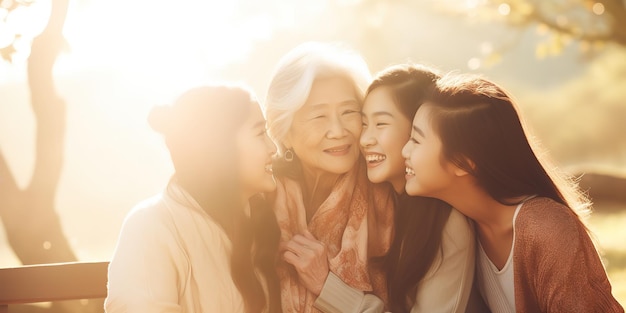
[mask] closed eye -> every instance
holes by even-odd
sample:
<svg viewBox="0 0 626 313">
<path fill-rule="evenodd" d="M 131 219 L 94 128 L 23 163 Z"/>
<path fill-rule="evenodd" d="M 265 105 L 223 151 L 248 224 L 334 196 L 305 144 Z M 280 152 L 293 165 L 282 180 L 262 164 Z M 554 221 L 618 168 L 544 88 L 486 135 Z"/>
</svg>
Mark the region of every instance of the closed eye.
<svg viewBox="0 0 626 313">
<path fill-rule="evenodd" d="M 416 144 L 420 144 L 420 142 L 416 139 L 413 137 L 412 138 L 411 136 L 410 141 Z"/>
</svg>

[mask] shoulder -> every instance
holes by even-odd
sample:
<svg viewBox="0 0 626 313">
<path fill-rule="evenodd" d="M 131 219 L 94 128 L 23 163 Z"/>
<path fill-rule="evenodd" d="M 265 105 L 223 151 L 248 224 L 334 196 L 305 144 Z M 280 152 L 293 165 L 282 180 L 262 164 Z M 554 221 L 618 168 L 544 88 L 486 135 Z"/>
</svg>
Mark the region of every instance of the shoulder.
<svg viewBox="0 0 626 313">
<path fill-rule="evenodd" d="M 523 255 L 540 257 L 545 254 L 571 255 L 577 253 L 584 246 L 591 244 L 587 230 L 574 211 L 568 207 L 553 200 L 548 198 L 539 197 L 534 199 L 528 200 L 521 208 L 515 221 L 515 249 L 519 254 Z"/>
<path fill-rule="evenodd" d="M 163 213 L 164 205 L 165 207 L 163 196 L 162 194 L 157 194 L 138 203 L 129 211 L 124 220 L 124 224 L 131 223 L 140 223 L 141 221 L 158 219 Z"/>
<path fill-rule="evenodd" d="M 547 235 L 552 234 L 564 236 L 573 232 L 578 232 L 582 224 L 575 212 L 568 207 L 549 198 L 542 197 L 538 197 L 526 201 L 522 206 L 515 222 L 515 231 L 524 234 L 540 234 Z"/>
<path fill-rule="evenodd" d="M 474 259 L 475 251 L 475 235 L 473 223 L 464 215 L 457 210 L 453 208 L 447 221 L 442 231 L 441 244 L 441 253 L 437 255 L 435 260 L 431 268 L 430 272 L 436 271 L 444 263 L 457 263 L 461 266 L 461 264 L 472 264 L 473 268 L 473 262 L 469 262 Z M 464 267 L 459 267 L 460 271 Z"/>
<path fill-rule="evenodd" d="M 442 243 L 444 245 L 453 245 L 457 247 L 467 247 L 470 242 L 473 242 L 474 238 L 474 232 L 473 225 L 469 218 L 464 215 L 456 209 L 452 208 L 447 222 L 446 223 L 443 230 Z"/>
<path fill-rule="evenodd" d="M 158 194 L 140 202 L 131 209 L 124 219 L 122 226 L 122 234 L 127 236 L 132 235 L 150 236 L 163 233 L 163 230 L 167 229 L 169 224 L 172 224 L 170 214 L 169 214 L 162 194 Z"/>
</svg>

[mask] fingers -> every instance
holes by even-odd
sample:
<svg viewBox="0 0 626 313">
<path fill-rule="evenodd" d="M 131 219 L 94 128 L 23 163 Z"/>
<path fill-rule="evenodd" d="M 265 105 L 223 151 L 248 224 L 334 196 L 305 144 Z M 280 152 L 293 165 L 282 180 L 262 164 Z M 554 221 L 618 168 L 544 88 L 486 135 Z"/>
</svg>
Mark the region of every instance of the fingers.
<svg viewBox="0 0 626 313">
<path fill-rule="evenodd" d="M 309 231 L 305 229 L 302 233 L 302 235 L 306 238 L 310 239 L 311 240 L 316 240 L 317 242 L 317 240 Z"/>
<path fill-rule="evenodd" d="M 289 241 L 280 243 L 279 250 L 283 255 L 283 259 L 289 263 L 300 268 L 316 260 L 322 260 L 326 261 L 327 257 L 326 247 L 323 243 L 318 241 L 310 232 L 306 231 L 302 234 L 294 235 Z"/>
<path fill-rule="evenodd" d="M 283 259 L 288 263 L 292 265 L 297 269 L 301 268 L 299 266 L 299 257 L 294 253 L 290 251 L 285 251 L 287 252 L 283 253 Z"/>
<path fill-rule="evenodd" d="M 313 237 L 309 232 L 307 236 L 307 234 L 303 235 L 294 235 L 290 241 L 295 243 L 305 248 L 313 250 L 318 252 L 318 253 L 325 250 L 325 245 L 320 241 L 319 241 Z"/>
</svg>

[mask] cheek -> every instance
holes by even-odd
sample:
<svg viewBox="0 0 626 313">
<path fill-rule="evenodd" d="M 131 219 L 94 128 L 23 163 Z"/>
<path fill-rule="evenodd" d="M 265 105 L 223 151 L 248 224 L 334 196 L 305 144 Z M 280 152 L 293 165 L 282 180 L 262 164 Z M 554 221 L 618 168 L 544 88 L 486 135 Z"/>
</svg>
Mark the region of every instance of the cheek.
<svg viewBox="0 0 626 313">
<path fill-rule="evenodd" d="M 309 122 L 297 124 L 294 123 L 289 133 L 289 138 L 293 146 L 296 146 L 304 144 L 308 142 L 316 141 L 316 138 L 320 138 L 324 136 L 325 132 L 323 123 L 319 121 L 309 121 Z"/>
<path fill-rule="evenodd" d="M 344 126 L 349 132 L 358 137 L 360 137 L 362 130 L 362 126 L 363 122 L 361 116 L 357 116 L 354 113 L 355 117 L 348 117 L 344 122 Z"/>
<path fill-rule="evenodd" d="M 405 146 L 409 139 L 409 135 L 405 132 L 401 132 L 401 131 L 396 130 L 393 132 L 389 132 L 388 136 L 383 140 L 388 141 L 389 148 L 393 149 L 393 153 L 401 154 L 402 152 L 403 147 Z"/>
</svg>

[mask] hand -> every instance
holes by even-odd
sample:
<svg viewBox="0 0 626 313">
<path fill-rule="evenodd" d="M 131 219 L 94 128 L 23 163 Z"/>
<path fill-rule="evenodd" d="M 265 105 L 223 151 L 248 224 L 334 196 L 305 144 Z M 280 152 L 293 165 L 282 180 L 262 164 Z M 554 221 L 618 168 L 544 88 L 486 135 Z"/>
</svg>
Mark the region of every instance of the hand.
<svg viewBox="0 0 626 313">
<path fill-rule="evenodd" d="M 283 259 L 288 263 L 293 265 L 298 274 L 300 280 L 307 289 L 316 295 L 320 294 L 329 272 L 327 251 L 325 245 L 306 230 L 303 234 L 298 234 L 292 237 L 291 240 L 285 243 L 282 248 L 285 252 L 283 254 Z"/>
</svg>

